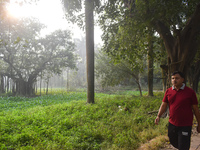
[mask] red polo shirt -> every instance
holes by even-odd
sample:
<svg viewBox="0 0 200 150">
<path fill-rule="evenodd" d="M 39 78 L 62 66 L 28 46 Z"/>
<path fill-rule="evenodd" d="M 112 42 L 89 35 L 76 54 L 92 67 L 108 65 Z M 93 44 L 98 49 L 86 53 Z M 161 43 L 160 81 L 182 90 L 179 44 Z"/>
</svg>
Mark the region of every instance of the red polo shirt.
<svg viewBox="0 0 200 150">
<path fill-rule="evenodd" d="M 192 89 L 183 85 L 181 89 L 178 91 L 175 89 L 173 87 L 166 90 L 164 97 L 162 101 L 168 103 L 169 105 L 169 113 L 170 111 L 169 121 L 170 123 L 176 126 L 192 126 L 193 122 L 193 116 L 192 105 L 197 105 L 198 103 L 197 99 L 196 94 Z"/>
</svg>

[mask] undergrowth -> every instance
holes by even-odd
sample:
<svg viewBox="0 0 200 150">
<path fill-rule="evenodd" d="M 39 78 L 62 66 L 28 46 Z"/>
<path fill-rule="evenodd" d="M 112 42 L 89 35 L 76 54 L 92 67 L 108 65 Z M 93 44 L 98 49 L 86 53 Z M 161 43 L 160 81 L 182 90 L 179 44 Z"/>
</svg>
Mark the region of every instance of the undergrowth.
<svg viewBox="0 0 200 150">
<path fill-rule="evenodd" d="M 164 93 L 155 95 L 155 97 L 149 97 L 145 96 L 143 97 L 128 95 L 110 95 L 98 93 L 95 97 L 95 104 L 90 104 L 86 103 L 86 92 L 77 93 L 69 92 L 71 93 L 58 93 L 54 95 L 43 96 L 34 98 L 10 97 L 1 97 L 0 102 L 0 146 L 1 150 L 10 150 L 12 149 L 29 150 L 33 149 L 38 150 L 94 150 L 106 149 L 104 150 L 114 149 L 135 150 L 143 143 L 147 142 L 155 137 L 166 133 L 166 129 L 167 119 L 162 119 L 159 126 L 154 125 L 155 113 L 148 114 L 154 110 L 158 110 Z"/>
</svg>

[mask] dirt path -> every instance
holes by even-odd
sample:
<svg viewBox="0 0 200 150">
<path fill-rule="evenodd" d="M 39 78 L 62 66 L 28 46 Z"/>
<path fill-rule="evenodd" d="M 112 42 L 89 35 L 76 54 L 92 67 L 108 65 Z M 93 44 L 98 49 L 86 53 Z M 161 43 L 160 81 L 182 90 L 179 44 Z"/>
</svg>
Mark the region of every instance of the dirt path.
<svg viewBox="0 0 200 150">
<path fill-rule="evenodd" d="M 154 150 L 160 148 L 158 147 L 163 147 L 158 150 L 178 150 L 172 146 L 169 142 L 167 135 L 162 135 L 160 136 L 159 136 L 151 140 L 146 143 L 142 144 L 137 150 Z M 197 128 L 197 123 L 194 123 L 192 130 L 191 144 L 190 149 L 191 150 L 200 150 L 200 133 L 197 133 L 196 126 Z M 164 141 L 165 141 L 167 142 L 163 144 Z"/>
<path fill-rule="evenodd" d="M 192 130 L 191 145 L 190 150 L 200 150 L 200 133 L 198 134 L 196 130 L 196 126 L 194 125 Z M 166 143 L 165 148 L 159 150 L 178 150 L 175 148 L 173 148 L 173 146 L 169 144 L 167 144 Z"/>
<path fill-rule="evenodd" d="M 193 136 L 192 135 L 191 144 L 190 150 L 200 150 L 200 134 L 197 135 Z M 173 148 L 173 146 L 169 144 L 166 144 L 165 148 L 159 150 L 178 150 L 175 148 Z"/>
</svg>

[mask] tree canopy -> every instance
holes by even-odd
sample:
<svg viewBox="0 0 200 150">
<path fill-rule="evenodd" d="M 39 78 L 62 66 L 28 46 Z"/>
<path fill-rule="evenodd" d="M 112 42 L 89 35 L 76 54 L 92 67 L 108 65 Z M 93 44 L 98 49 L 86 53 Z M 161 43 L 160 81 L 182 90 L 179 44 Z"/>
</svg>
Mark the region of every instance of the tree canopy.
<svg viewBox="0 0 200 150">
<path fill-rule="evenodd" d="M 7 76 L 12 79 L 16 86 L 15 90 L 16 94 L 25 95 L 34 95 L 34 83 L 36 82 L 37 78 L 43 71 L 47 71 L 59 74 L 61 73 L 63 68 L 66 67 L 75 68 L 75 62 L 76 58 L 74 54 L 75 45 L 72 41 L 70 31 L 56 31 L 50 35 L 45 36 L 47 37 L 42 38 L 39 36 L 42 25 L 34 19 L 24 19 L 17 21 L 16 19 L 14 24 L 11 20 L 2 20 L 0 28 L 1 32 L 0 39 L 0 57 L 5 67 L 1 72 L 2 75 Z"/>
<path fill-rule="evenodd" d="M 111 44 L 114 50 L 114 54 L 118 53 L 121 57 L 130 57 L 130 55 L 142 51 L 137 51 L 139 47 L 133 48 L 130 46 L 136 46 L 135 41 L 140 42 L 139 46 L 140 45 L 146 43 L 140 39 L 145 39 L 153 29 L 154 37 L 157 33 L 159 37 L 163 40 L 168 57 L 168 64 L 167 66 L 168 70 L 168 74 L 176 70 L 182 71 L 186 74 L 188 70 L 190 64 L 193 60 L 199 46 L 200 21 L 199 23 L 200 15 L 200 4 L 198 0 L 188 1 L 178 1 L 166 0 L 162 1 L 158 0 L 142 0 L 138 1 L 132 0 L 113 0 L 111 1 L 106 1 L 104 6 L 102 6 L 103 10 L 101 17 L 100 23 L 104 31 L 103 37 L 105 42 L 105 45 L 109 45 L 113 40 L 109 40 L 113 38 L 116 44 Z M 123 49 L 118 46 L 124 45 Z M 112 52 L 112 49 L 108 48 L 108 50 Z M 121 43 L 128 43 L 125 45 Z"/>
<path fill-rule="evenodd" d="M 151 56 L 155 56 L 155 51 L 152 46 L 157 38 L 161 38 L 164 45 L 167 55 L 166 59 L 168 64 L 164 66 L 169 78 L 171 73 L 176 70 L 179 70 L 187 74 L 189 67 L 193 60 L 199 47 L 200 20 L 200 4 L 198 0 L 186 0 L 184 1 L 180 0 L 176 1 L 170 0 L 142 0 L 138 1 L 134 0 L 115 0 L 103 1 L 95 0 L 94 3 L 94 11 L 100 15 L 97 20 L 103 31 L 104 49 L 108 53 L 117 61 L 124 60 L 128 60 L 132 64 L 137 65 L 136 58 L 142 59 L 145 55 Z M 81 12 L 83 1 L 79 0 L 74 1 L 66 0 L 64 2 L 71 18 L 76 22 L 80 19 L 82 14 L 77 16 L 77 12 Z M 152 59 L 149 63 L 154 61 Z M 157 43 L 161 41 L 160 39 Z"/>
</svg>

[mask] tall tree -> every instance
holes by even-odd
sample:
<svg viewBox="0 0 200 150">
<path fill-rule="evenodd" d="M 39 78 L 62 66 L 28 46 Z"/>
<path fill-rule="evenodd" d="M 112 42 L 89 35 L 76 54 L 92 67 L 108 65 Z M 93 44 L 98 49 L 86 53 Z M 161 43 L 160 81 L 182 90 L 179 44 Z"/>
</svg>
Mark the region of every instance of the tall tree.
<svg viewBox="0 0 200 150">
<path fill-rule="evenodd" d="M 86 31 L 86 50 L 87 74 L 87 102 L 90 103 L 94 103 L 94 18 L 93 14 L 94 4 L 93 0 L 85 0 L 85 17 L 86 23 L 85 21 Z"/>
<path fill-rule="evenodd" d="M 104 48 L 106 52 L 115 57 L 116 60 L 121 59 L 128 60 L 132 65 L 136 65 L 138 64 L 136 60 L 145 58 L 143 57 L 147 55 L 148 61 L 147 60 L 148 71 L 148 95 L 153 96 L 153 55 L 154 57 L 153 47 L 155 40 L 153 31 L 155 31 L 150 27 L 141 26 L 139 27 L 138 25 L 140 21 L 136 19 L 132 21 L 129 17 L 129 14 L 127 10 L 123 5 L 124 4 L 118 1 L 108 1 L 104 7 L 105 7 L 105 13 L 102 13 L 101 17 L 100 18 L 100 24 L 103 29 L 104 33 L 103 36 L 104 44 Z"/>
<path fill-rule="evenodd" d="M 62 72 L 62 67 L 70 67 L 75 68 L 75 57 L 73 53 L 74 51 L 74 44 L 71 40 L 70 33 L 69 31 L 56 31 L 50 35 L 49 35 L 44 38 L 39 38 L 39 33 L 41 28 L 41 24 L 35 21 L 35 19 L 23 19 L 13 24 L 9 24 L 9 33 L 7 29 L 6 31 L 7 24 L 2 21 L 0 29 L 2 34 L 0 36 L 1 41 L 0 42 L 0 48 L 1 60 L 4 61 L 7 66 L 6 70 L 1 70 L 1 73 L 10 78 L 15 82 L 16 88 L 16 93 L 20 95 L 25 95 L 27 96 L 34 95 L 34 83 L 36 82 L 36 78 L 39 76 L 42 71 L 46 70 L 59 74 Z"/>
<path fill-rule="evenodd" d="M 102 23 L 105 28 L 102 29 L 105 29 L 109 27 L 108 23 L 111 26 L 109 30 L 113 31 L 129 24 L 127 28 L 131 28 L 132 30 L 129 35 L 130 36 L 137 34 L 140 38 L 144 35 L 138 34 L 138 30 L 142 31 L 146 35 L 145 29 L 149 29 L 153 28 L 159 35 L 163 40 L 168 56 L 168 72 L 169 78 L 172 71 L 178 70 L 182 71 L 187 75 L 188 68 L 194 57 L 196 53 L 199 41 L 200 25 L 200 5 L 199 0 L 187 1 L 189 0 L 184 1 L 180 0 L 176 1 L 170 0 L 166 0 L 162 1 L 158 0 L 142 0 L 138 1 L 132 0 L 123 0 L 123 2 L 119 0 L 114 0 L 110 1 L 107 1 L 103 7 L 106 13 L 102 15 L 103 21 Z M 112 34 L 108 35 L 104 35 L 111 39 Z M 128 55 L 130 52 L 125 50 L 120 52 L 124 53 L 126 51 Z M 110 41 L 107 38 L 106 43 Z"/>
<path fill-rule="evenodd" d="M 154 66 L 153 62 L 154 64 L 153 59 L 154 61 L 153 56 L 154 58 L 153 54 L 154 56 L 153 51 L 153 39 L 152 37 L 154 36 L 150 35 L 149 34 L 148 43 L 148 47 L 147 58 L 148 66 L 147 64 L 148 68 L 148 96 L 153 96 L 153 70 Z"/>
<path fill-rule="evenodd" d="M 136 0 L 127 1 L 125 0 L 131 14 L 136 14 L 140 16 L 147 26 L 152 26 L 159 34 L 162 39 L 163 39 L 168 56 L 169 57 L 168 70 L 169 78 L 171 73 L 176 70 L 179 70 L 187 74 L 188 68 L 190 64 L 194 58 L 197 51 L 199 40 L 198 36 L 200 32 L 200 4 L 198 0 L 190 1 L 184 1 L 178 0 L 180 1 L 153 1 L 149 0 L 135 1 Z M 135 18 L 131 17 L 133 19 Z"/>
<path fill-rule="evenodd" d="M 191 63 L 191 67 L 189 69 L 189 78 L 188 76 L 189 85 L 197 92 L 199 92 L 198 88 L 200 76 L 200 46 L 198 50 L 198 51 L 192 64 Z"/>
<path fill-rule="evenodd" d="M 85 20 L 86 38 L 86 51 L 87 69 L 87 102 L 90 103 L 94 103 L 94 18 L 93 13 L 95 6 L 97 6 L 99 4 L 99 0 L 85 0 Z M 80 16 L 76 16 L 75 13 L 76 12 L 80 12 L 82 9 L 82 0 L 61 0 L 64 2 L 64 6 L 66 9 L 68 13 L 67 15 L 69 19 L 73 22 L 77 23 L 82 25 L 82 21 L 80 18 Z"/>
</svg>

